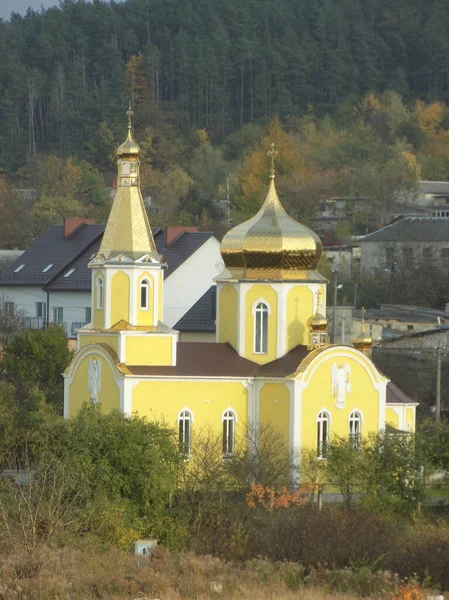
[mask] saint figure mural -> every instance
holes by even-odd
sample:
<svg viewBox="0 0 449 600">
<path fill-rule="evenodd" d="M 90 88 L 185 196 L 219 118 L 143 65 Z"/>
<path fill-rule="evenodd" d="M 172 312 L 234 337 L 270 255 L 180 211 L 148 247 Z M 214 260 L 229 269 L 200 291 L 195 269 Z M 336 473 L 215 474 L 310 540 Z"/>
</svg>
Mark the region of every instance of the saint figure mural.
<svg viewBox="0 0 449 600">
<path fill-rule="evenodd" d="M 338 408 L 344 408 L 345 405 L 346 393 L 350 395 L 352 391 L 350 373 L 350 367 L 348 363 L 335 363 L 332 368 L 332 376 L 331 393 L 336 399 L 335 406 Z"/>
<path fill-rule="evenodd" d="M 89 361 L 88 372 L 88 390 L 90 395 L 90 399 L 93 404 L 97 404 L 99 401 L 98 396 L 101 389 L 101 364 L 95 357 Z"/>
</svg>

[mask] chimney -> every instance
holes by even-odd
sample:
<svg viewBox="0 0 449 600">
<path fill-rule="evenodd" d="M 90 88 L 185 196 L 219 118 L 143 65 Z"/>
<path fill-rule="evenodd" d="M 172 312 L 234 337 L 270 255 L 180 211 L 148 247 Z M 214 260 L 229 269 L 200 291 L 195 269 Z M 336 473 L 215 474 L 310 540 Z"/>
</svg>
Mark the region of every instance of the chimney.
<svg viewBox="0 0 449 600">
<path fill-rule="evenodd" d="M 168 246 L 174 241 L 183 233 L 187 232 L 191 233 L 199 231 L 199 228 L 194 226 L 167 226 L 165 230 L 165 245 Z"/>
<path fill-rule="evenodd" d="M 95 224 L 95 220 L 86 218 L 64 218 L 63 223 L 63 238 L 66 239 L 72 235 L 81 225 L 86 224 L 86 225 Z"/>
</svg>

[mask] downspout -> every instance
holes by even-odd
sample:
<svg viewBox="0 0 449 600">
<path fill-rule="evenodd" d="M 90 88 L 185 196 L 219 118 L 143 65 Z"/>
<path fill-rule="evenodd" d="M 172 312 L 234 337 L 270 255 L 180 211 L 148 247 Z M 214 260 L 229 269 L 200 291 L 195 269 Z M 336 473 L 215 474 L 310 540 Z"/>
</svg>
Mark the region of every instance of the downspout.
<svg viewBox="0 0 449 600">
<path fill-rule="evenodd" d="M 48 328 L 49 326 L 49 319 L 50 301 L 50 293 L 48 289 L 44 288 L 46 292 L 47 297 L 46 304 L 46 323 L 45 327 Z"/>
</svg>

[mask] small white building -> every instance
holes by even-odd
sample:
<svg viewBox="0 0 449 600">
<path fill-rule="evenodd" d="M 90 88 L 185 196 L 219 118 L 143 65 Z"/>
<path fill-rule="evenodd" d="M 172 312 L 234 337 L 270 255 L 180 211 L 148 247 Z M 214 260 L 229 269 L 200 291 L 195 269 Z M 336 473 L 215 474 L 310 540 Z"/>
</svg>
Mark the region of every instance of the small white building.
<svg viewBox="0 0 449 600">
<path fill-rule="evenodd" d="M 11 264 L 5 270 L 0 276 L 0 295 L 11 304 L 10 310 L 23 310 L 28 315 L 28 323 L 31 328 L 41 328 L 50 323 L 63 324 L 69 338 L 75 338 L 77 329 L 90 322 L 91 290 L 91 275 L 88 265 L 89 260 L 99 249 L 105 226 L 101 224 L 95 224 L 92 220 L 71 218 L 64 220 L 64 224 L 53 226 Z M 181 320 L 180 329 L 182 335 L 182 318 L 206 295 L 201 304 L 203 310 L 206 301 L 213 302 L 213 295 L 207 293 L 214 284 L 213 279 L 223 268 L 219 242 L 212 232 L 199 232 L 197 228 L 187 227 L 167 227 L 165 232 L 159 228 L 152 229 L 158 252 L 163 255 L 167 264 L 164 289 L 164 316 L 166 325 L 174 328 Z"/>
</svg>

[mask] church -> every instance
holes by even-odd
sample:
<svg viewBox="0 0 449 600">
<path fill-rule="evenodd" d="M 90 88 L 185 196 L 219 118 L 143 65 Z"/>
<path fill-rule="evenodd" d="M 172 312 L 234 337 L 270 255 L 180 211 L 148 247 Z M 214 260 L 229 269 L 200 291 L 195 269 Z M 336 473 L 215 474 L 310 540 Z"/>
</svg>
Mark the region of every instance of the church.
<svg viewBox="0 0 449 600">
<path fill-rule="evenodd" d="M 180 448 L 188 455 L 195 442 L 195 430 L 212 429 L 223 438 L 223 456 L 232 456 L 237 432 L 266 422 L 281 435 L 292 452 L 311 447 L 322 457 L 333 436 L 351 436 L 356 446 L 367 433 L 382 431 L 386 426 L 402 431 L 414 431 L 416 405 L 379 371 L 370 359 L 371 339 L 364 331 L 349 345 L 330 345 L 325 314 L 327 280 L 316 270 L 323 250 L 317 234 L 287 215 L 276 193 L 274 162 L 275 149 L 271 150 L 272 169 L 265 200 L 255 216 L 230 230 L 222 239 L 221 250 L 225 268 L 217 278 L 216 343 L 178 341 L 178 332 L 164 324 L 163 305 L 165 261 L 157 252 L 139 186 L 139 147 L 133 138 L 130 110 L 127 139 L 117 150 L 118 166 L 117 189 L 100 248 L 88 263 L 92 273 L 92 322 L 78 331 L 76 354 L 64 374 L 64 416 L 69 419 L 86 403 L 94 403 L 103 411 L 119 410 L 127 415 L 137 414 L 150 420 L 162 420 L 178 431 Z"/>
</svg>

